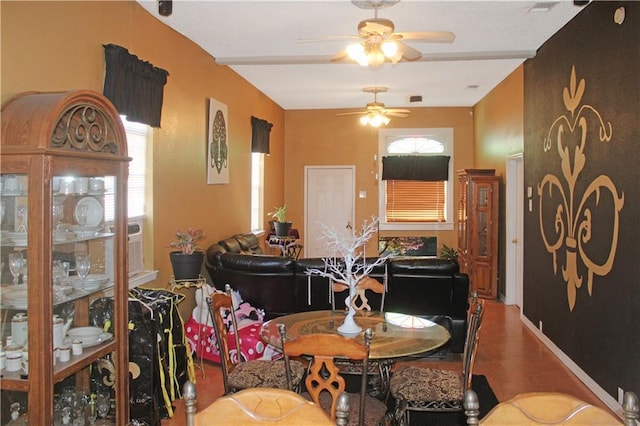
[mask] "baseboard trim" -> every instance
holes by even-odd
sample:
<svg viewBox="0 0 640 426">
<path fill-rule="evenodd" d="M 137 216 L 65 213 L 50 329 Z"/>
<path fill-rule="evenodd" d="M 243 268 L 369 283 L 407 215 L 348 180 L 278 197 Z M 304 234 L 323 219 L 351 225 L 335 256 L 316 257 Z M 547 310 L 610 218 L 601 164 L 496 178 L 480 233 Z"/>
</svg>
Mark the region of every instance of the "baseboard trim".
<svg viewBox="0 0 640 426">
<path fill-rule="evenodd" d="M 542 333 L 521 311 L 520 315 L 520 319 L 547 348 L 568 368 L 612 411 L 623 420 L 623 413 L 621 405 L 610 395 L 569 357 L 560 349 L 555 344 L 555 343 Z"/>
</svg>

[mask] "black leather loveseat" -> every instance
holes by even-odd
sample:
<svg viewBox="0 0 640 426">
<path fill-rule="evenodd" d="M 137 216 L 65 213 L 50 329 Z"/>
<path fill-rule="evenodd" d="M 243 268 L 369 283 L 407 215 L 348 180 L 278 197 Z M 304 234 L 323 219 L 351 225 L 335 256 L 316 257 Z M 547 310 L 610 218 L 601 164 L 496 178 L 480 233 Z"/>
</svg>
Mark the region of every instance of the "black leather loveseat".
<svg viewBox="0 0 640 426">
<path fill-rule="evenodd" d="M 326 278 L 304 274 L 307 268 L 323 268 L 324 264 L 320 258 L 302 258 L 297 260 L 287 257 L 232 253 L 214 247 L 208 250 L 205 265 L 216 287 L 221 288 L 228 283 L 235 290 L 239 291 L 244 301 L 264 310 L 266 320 L 290 313 L 331 308 L 329 296 L 329 283 Z M 465 340 L 469 285 L 468 276 L 459 272 L 458 264 L 453 261 L 428 257 L 411 258 L 389 258 L 385 263 L 372 271 L 371 276 L 386 284 L 388 290 L 385 296 L 384 311 L 399 312 L 420 316 L 442 324 L 450 330 L 452 337 L 447 349 L 453 352 L 462 352 Z M 379 302 L 374 295 L 369 298 L 373 306 L 378 306 Z"/>
</svg>

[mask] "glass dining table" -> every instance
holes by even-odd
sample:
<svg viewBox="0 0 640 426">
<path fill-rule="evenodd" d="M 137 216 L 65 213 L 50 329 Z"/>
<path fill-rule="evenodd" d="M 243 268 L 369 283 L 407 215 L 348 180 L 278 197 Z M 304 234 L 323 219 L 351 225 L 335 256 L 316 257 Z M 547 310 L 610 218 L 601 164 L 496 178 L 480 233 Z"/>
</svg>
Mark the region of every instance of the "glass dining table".
<svg viewBox="0 0 640 426">
<path fill-rule="evenodd" d="M 358 311 L 355 316 L 355 321 L 363 329 L 359 335 L 346 337 L 362 337 L 365 329 L 371 328 L 373 332 L 370 350 L 370 359 L 377 360 L 393 359 L 427 352 L 439 348 L 448 342 L 451 337 L 449 331 L 444 327 L 421 317 L 399 313 Z M 296 313 L 275 318 L 264 323 L 260 332 L 261 338 L 266 342 L 278 348 L 282 347 L 279 335 L 278 324 L 285 324 L 288 340 L 301 335 L 326 333 L 331 334 L 340 334 L 337 329 L 343 322 L 345 315 L 344 311 L 323 310 Z"/>
</svg>

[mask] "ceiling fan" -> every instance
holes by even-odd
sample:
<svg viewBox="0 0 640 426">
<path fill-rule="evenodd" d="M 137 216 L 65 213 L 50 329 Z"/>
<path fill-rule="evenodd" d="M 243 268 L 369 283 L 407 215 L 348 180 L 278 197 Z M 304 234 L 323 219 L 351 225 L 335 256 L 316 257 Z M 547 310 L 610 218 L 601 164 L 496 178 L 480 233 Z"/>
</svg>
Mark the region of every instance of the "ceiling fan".
<svg viewBox="0 0 640 426">
<path fill-rule="evenodd" d="M 391 20 L 378 17 L 378 10 L 383 7 L 395 5 L 399 0 L 352 0 L 353 4 L 362 9 L 375 9 L 374 18 L 361 21 L 358 25 L 358 36 L 344 36 L 328 37 L 325 39 L 360 39 L 362 40 L 351 45 L 331 58 L 332 62 L 347 60 L 356 62 L 363 66 L 377 67 L 386 62 L 396 63 L 400 61 L 415 61 L 422 57 L 421 52 L 402 42 L 406 40 L 436 43 L 452 43 L 455 39 L 455 34 L 448 31 L 402 32 L 395 32 L 395 26 Z"/>
<path fill-rule="evenodd" d="M 368 124 L 374 127 L 378 127 L 383 124 L 386 125 L 390 122 L 390 117 L 406 118 L 410 113 L 410 111 L 406 109 L 386 108 L 384 104 L 380 102 L 377 102 L 377 94 L 385 92 L 389 89 L 385 87 L 366 87 L 362 90 L 367 93 L 374 93 L 374 102 L 368 103 L 365 109 L 361 111 L 341 113 L 335 116 L 362 115 L 360 121 L 363 126 Z"/>
</svg>

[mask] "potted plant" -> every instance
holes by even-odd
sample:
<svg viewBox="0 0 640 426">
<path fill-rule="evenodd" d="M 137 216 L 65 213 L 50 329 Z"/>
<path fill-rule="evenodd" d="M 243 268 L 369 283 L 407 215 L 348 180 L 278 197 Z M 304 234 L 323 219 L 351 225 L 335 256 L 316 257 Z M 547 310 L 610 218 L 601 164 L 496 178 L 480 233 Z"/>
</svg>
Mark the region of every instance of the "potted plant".
<svg viewBox="0 0 640 426">
<path fill-rule="evenodd" d="M 198 229 L 189 228 L 187 232 L 177 231 L 175 235 L 176 239 L 167 246 L 178 250 L 170 252 L 170 256 L 175 280 L 191 280 L 198 279 L 200 274 L 201 269 L 204 258 L 204 253 L 199 250 L 198 242 L 203 241 L 206 235 L 202 230 Z"/>
<path fill-rule="evenodd" d="M 455 261 L 457 262 L 458 254 L 458 253 L 457 249 L 450 247 L 449 247 L 445 244 L 443 244 L 439 252 L 439 258 Z"/>
<path fill-rule="evenodd" d="M 287 208 L 286 204 L 279 207 L 275 207 L 273 211 L 268 214 L 276 221 L 273 223 L 276 235 L 276 236 L 283 237 L 288 236 L 293 222 L 287 222 L 286 218 Z"/>
</svg>

